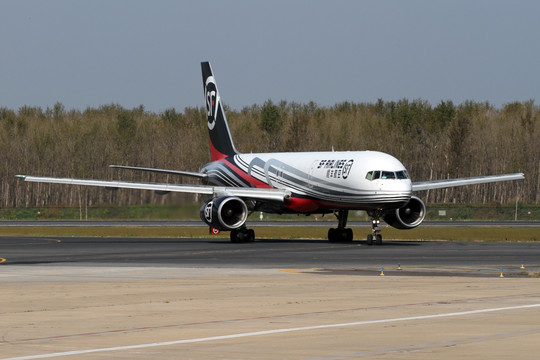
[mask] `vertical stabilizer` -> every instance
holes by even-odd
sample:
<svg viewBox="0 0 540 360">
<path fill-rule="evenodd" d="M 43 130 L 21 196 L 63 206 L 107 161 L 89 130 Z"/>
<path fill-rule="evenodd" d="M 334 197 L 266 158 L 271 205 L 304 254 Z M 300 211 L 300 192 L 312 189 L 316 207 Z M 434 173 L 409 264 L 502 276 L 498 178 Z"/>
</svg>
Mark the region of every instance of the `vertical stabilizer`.
<svg viewBox="0 0 540 360">
<path fill-rule="evenodd" d="M 211 152 L 212 161 L 214 161 L 237 154 L 237 152 L 234 146 L 219 93 L 213 74 L 211 66 L 209 62 L 202 62 L 201 65 L 204 91 L 207 114 L 207 123 L 209 131 Z"/>
</svg>

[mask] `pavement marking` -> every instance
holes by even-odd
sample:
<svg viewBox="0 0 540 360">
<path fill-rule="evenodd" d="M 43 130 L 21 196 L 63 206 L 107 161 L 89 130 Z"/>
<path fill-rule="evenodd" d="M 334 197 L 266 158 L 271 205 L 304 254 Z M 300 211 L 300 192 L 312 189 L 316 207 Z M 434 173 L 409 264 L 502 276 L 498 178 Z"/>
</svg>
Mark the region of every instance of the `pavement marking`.
<svg viewBox="0 0 540 360">
<path fill-rule="evenodd" d="M 454 299 L 443 301 L 434 301 L 415 303 L 403 303 L 395 305 L 373 306 L 368 307 L 346 308 L 323 311 L 318 311 L 295 313 L 280 314 L 255 317 L 249 317 L 232 319 L 212 320 L 196 322 L 170 324 L 151 326 L 128 328 L 120 328 L 94 332 L 57 335 L 43 337 L 6 340 L 1 340 L 0 344 L 10 344 L 68 338 L 91 336 L 102 336 L 115 333 L 126 333 L 160 329 L 173 328 L 211 324 L 241 322 L 266 319 L 269 320 L 275 320 L 303 316 L 330 314 L 349 312 L 394 309 L 401 307 L 428 306 L 469 303 L 483 301 L 509 299 L 518 297 L 521 298 L 538 298 L 540 294 L 532 293 L 524 294 L 497 296 L 458 299 Z"/>
<path fill-rule="evenodd" d="M 349 352 L 345 354 L 333 355 L 316 358 L 312 358 L 309 360 L 334 360 L 344 358 L 356 358 L 360 356 L 364 357 L 369 356 L 394 355 L 397 353 L 404 354 L 425 351 L 428 349 L 444 347 L 449 347 L 459 345 L 473 344 L 488 341 L 495 339 L 506 339 L 506 338 L 522 336 L 533 335 L 540 333 L 540 329 L 534 328 L 530 329 L 521 330 L 477 336 L 463 337 L 465 338 L 450 339 L 438 341 L 411 345 L 407 345 L 391 348 L 385 348 L 363 351 Z"/>
<path fill-rule="evenodd" d="M 332 324 L 308 326 L 304 327 L 288 328 L 234 334 L 208 337 L 161 342 L 143 344 L 112 347 L 69 351 L 9 358 L 5 358 L 1 360 L 25 360 L 38 359 L 94 353 L 147 348 L 174 345 L 203 342 L 241 338 L 254 336 L 258 336 L 276 334 L 291 332 L 355 326 L 386 323 L 416 320 L 423 320 L 439 318 L 472 315 L 484 313 L 540 307 L 540 303 L 538 304 L 523 305 L 508 307 L 494 308 L 448 313 L 417 316 L 409 317 L 386 319 L 364 321 L 345 323 Z"/>
<path fill-rule="evenodd" d="M 315 271 L 322 270 L 319 268 L 301 268 L 297 269 L 285 269 L 279 270 L 279 272 L 297 274 L 306 274 L 310 271 Z"/>
<path fill-rule="evenodd" d="M 0 263 L 6 262 L 6 259 L 4 258 L 0 258 Z"/>
</svg>

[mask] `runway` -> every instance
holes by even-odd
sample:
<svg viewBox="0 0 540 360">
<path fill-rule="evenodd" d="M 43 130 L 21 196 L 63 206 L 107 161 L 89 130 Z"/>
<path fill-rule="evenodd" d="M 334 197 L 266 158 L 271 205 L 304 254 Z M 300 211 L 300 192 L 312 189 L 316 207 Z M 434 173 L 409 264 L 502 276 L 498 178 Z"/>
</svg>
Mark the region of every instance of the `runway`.
<svg viewBox="0 0 540 360">
<path fill-rule="evenodd" d="M 502 268 L 509 274 L 524 273 L 519 269 L 522 263 L 527 265 L 529 271 L 540 271 L 540 242 L 506 242 L 386 241 L 383 246 L 368 246 L 364 243 L 330 243 L 325 240 L 260 239 L 253 243 L 235 244 L 223 238 L 189 239 L 153 238 L 5 237 L 0 237 L 0 258 L 4 259 L 3 266 L 47 264 L 109 266 L 150 266 L 254 268 L 262 269 L 317 268 L 327 272 L 348 270 L 350 274 L 361 274 L 371 271 L 380 271 L 381 267 L 391 271 L 401 265 L 403 275 L 410 271 L 424 275 L 454 275 L 458 273 L 468 276 L 491 276 Z"/>
<path fill-rule="evenodd" d="M 537 277 L 540 267 L 540 244 L 532 242 L 514 243 L 390 241 L 379 247 L 363 243 L 335 244 L 320 240 L 261 239 L 254 243 L 234 244 L 225 239 L 29 237 L 0 237 L 0 292 L 0 312 L 3 332 L 0 341 L 0 359 L 149 359 L 187 358 L 192 359 L 371 359 L 422 359 L 535 358 L 540 351 L 540 288 Z M 500 277 L 501 266 L 505 277 Z"/>
</svg>

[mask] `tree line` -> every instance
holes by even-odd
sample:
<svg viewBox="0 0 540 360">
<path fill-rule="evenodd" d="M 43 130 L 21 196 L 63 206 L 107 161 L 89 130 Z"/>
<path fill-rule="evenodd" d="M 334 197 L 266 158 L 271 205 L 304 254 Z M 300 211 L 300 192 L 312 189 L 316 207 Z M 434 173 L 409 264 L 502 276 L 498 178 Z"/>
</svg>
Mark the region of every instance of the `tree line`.
<svg viewBox="0 0 540 360">
<path fill-rule="evenodd" d="M 423 100 L 379 101 L 373 103 L 343 102 L 327 108 L 311 102 L 306 104 L 282 101 L 276 103 L 270 100 L 237 110 L 226 108 L 230 128 L 237 149 L 242 152 L 375 150 L 389 153 L 402 161 L 415 181 L 519 172 L 525 173 L 526 179 L 522 181 L 480 185 L 419 192 L 425 202 L 503 203 L 521 202 L 532 204 L 540 204 L 540 108 L 531 101 L 508 103 L 500 109 L 486 102 L 466 101 L 458 105 L 446 100 L 434 106 Z M 100 188 L 28 183 L 15 179 L 15 174 L 141 181 L 194 182 L 194 180 L 177 176 L 112 169 L 107 165 L 115 164 L 195 171 L 210 160 L 205 108 L 189 107 L 180 112 L 173 108 L 157 113 L 145 110 L 144 106 L 128 109 L 116 104 L 81 110 L 66 110 L 61 103 L 45 108 L 25 106 L 16 110 L 0 107 L 0 181 L 1 207 L 23 207 L 96 205 L 111 203 L 123 205 L 195 201 L 196 195 L 172 194 L 161 196 L 149 191 L 122 190 L 110 192 Z"/>
</svg>

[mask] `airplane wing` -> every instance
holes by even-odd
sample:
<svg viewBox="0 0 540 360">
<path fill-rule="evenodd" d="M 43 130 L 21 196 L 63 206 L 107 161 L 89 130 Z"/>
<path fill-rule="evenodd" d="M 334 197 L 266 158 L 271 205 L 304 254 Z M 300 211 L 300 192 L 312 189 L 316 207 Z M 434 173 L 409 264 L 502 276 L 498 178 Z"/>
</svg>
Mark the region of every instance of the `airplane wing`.
<svg viewBox="0 0 540 360">
<path fill-rule="evenodd" d="M 152 190 L 161 193 L 173 192 L 194 193 L 212 195 L 215 197 L 225 196 L 237 196 L 241 198 L 256 200 L 283 202 L 291 196 L 290 192 L 286 190 L 270 188 L 252 188 L 211 186 L 199 185 L 190 185 L 159 183 L 147 183 L 139 182 L 117 181 L 95 180 L 64 178 L 40 177 L 22 175 L 17 175 L 15 176 L 28 182 L 34 182 L 60 184 L 90 186 L 103 187 L 110 190 L 115 190 L 120 188 L 146 190 Z"/>
<path fill-rule="evenodd" d="M 516 180 L 523 179 L 525 178 L 523 173 L 515 173 L 513 174 L 495 175 L 489 176 L 485 176 L 464 178 L 450 179 L 416 182 L 412 182 L 412 190 L 415 191 L 435 189 L 469 185 L 503 181 Z"/>
<path fill-rule="evenodd" d="M 182 171 L 176 170 L 172 170 L 155 168 L 137 167 L 131 166 L 113 165 L 109 165 L 110 168 L 115 168 L 132 170 L 141 171 L 161 173 L 178 175 L 185 176 L 193 177 L 203 179 L 207 178 L 207 174 L 195 172 Z"/>
</svg>

